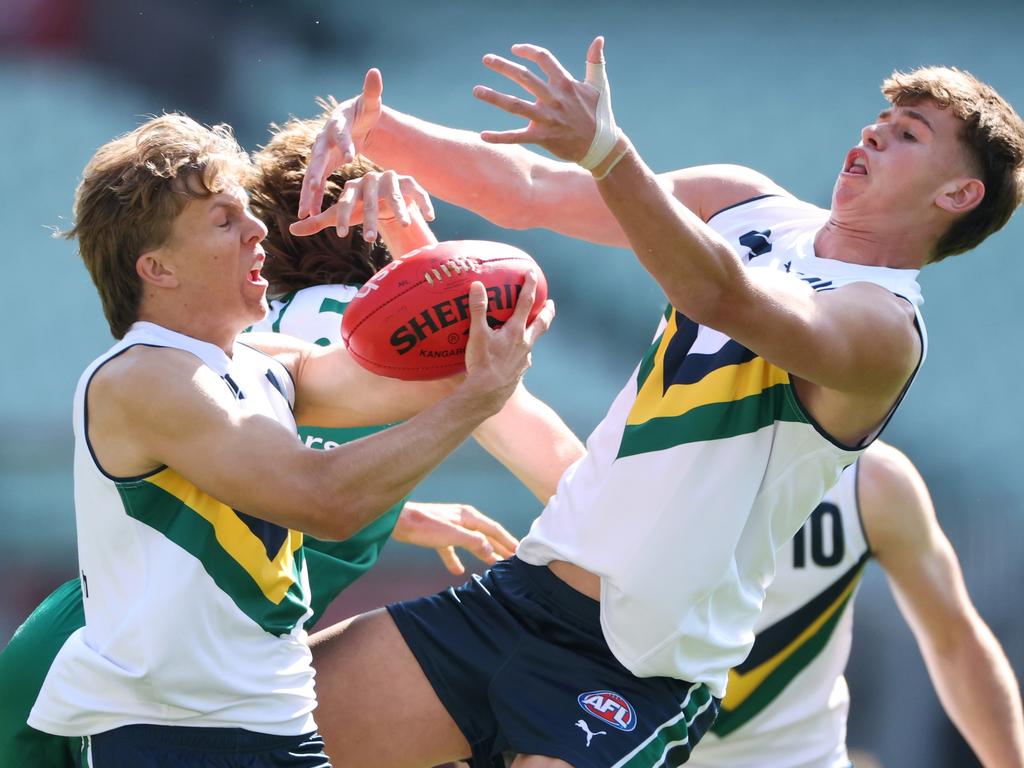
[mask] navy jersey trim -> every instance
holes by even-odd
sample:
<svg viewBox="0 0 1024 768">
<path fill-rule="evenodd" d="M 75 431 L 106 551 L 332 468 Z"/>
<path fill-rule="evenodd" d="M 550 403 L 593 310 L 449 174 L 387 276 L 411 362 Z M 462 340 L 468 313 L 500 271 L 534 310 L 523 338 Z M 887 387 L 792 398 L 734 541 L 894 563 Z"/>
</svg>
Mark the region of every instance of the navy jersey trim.
<svg viewBox="0 0 1024 768">
<path fill-rule="evenodd" d="M 89 436 L 88 401 L 88 393 L 93 379 L 103 366 L 136 346 L 144 346 L 154 348 L 169 348 L 162 345 L 148 344 L 139 342 L 128 346 L 104 360 L 95 368 L 85 385 L 83 395 L 83 436 L 94 465 L 104 477 L 116 483 L 127 483 L 140 481 L 152 476 L 166 469 L 167 465 L 163 464 L 154 469 L 142 474 L 133 476 L 118 476 L 108 473 L 99 461 L 96 455 Z"/>
<path fill-rule="evenodd" d="M 878 439 L 893 417 L 897 409 L 905 397 L 916 377 L 924 360 L 926 352 L 926 341 L 920 323 L 920 317 L 912 301 L 902 295 L 893 293 L 899 298 L 909 303 L 915 309 L 914 326 L 920 341 L 920 350 L 919 357 L 914 369 L 908 378 L 894 404 L 881 424 L 874 432 L 862 447 L 866 447 Z"/>
<path fill-rule="evenodd" d="M 819 424 L 803 404 L 795 386 L 791 386 L 786 390 L 791 396 L 795 405 L 807 421 L 815 430 L 821 436 L 834 446 L 844 451 L 852 452 L 861 450 L 864 446 L 851 446 L 843 443 L 833 436 Z"/>
<path fill-rule="evenodd" d="M 294 377 L 288 366 L 283 363 L 274 356 L 254 345 L 241 340 L 241 338 L 237 338 L 235 342 L 266 357 L 280 368 L 288 377 L 291 382 L 291 397 L 286 393 L 281 385 L 272 374 L 269 368 L 267 372 L 267 378 L 275 388 L 285 399 L 289 406 L 289 409 L 294 413 L 295 405 L 295 401 L 297 397 L 297 389 Z"/>
<path fill-rule="evenodd" d="M 706 223 L 710 223 L 711 219 L 727 211 L 752 202 L 770 197 L 783 196 L 779 193 L 766 193 L 745 199 L 722 208 L 714 213 L 706 219 Z"/>
<path fill-rule="evenodd" d="M 865 449 L 879 437 L 891 420 L 916 377 L 923 362 L 925 353 L 925 342 L 918 318 L 915 311 L 914 327 L 918 334 L 921 344 L 920 354 L 916 364 L 892 406 L 881 423 L 861 444 L 853 446 L 846 445 L 833 436 L 819 424 L 801 402 L 795 386 L 789 387 L 787 391 L 792 395 L 793 399 L 799 410 L 819 434 L 835 446 L 845 451 L 859 451 Z M 893 293 L 899 298 L 913 304 L 910 300 L 903 296 Z"/>
</svg>

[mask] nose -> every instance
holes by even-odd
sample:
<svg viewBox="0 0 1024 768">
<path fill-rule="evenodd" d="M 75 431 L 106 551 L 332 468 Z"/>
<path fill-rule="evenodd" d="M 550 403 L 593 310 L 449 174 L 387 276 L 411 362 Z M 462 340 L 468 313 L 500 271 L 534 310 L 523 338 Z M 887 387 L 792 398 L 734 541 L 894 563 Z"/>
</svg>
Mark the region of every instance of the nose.
<svg viewBox="0 0 1024 768">
<path fill-rule="evenodd" d="M 250 211 L 247 211 L 246 214 L 248 226 L 246 230 L 246 242 L 253 240 L 257 244 L 266 238 L 268 234 L 268 229 L 266 225 Z"/>
<path fill-rule="evenodd" d="M 862 130 L 861 134 L 862 140 L 862 144 L 875 150 L 881 150 L 884 146 L 884 141 L 882 132 L 878 123 L 865 126 Z"/>
</svg>

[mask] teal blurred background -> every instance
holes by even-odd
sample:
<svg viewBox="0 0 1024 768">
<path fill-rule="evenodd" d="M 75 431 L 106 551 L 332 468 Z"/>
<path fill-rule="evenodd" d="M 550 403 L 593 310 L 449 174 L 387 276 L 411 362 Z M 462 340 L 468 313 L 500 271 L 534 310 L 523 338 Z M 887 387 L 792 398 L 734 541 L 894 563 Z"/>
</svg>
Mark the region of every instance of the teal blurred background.
<svg viewBox="0 0 1024 768">
<path fill-rule="evenodd" d="M 586 46 L 595 34 L 604 34 L 617 119 L 656 171 L 709 162 L 736 162 L 760 169 L 803 198 L 825 205 L 846 152 L 883 104 L 877 85 L 892 69 L 945 63 L 971 70 L 1024 110 L 1023 2 L 806 3 L 802 2 L 517 2 L 267 2 L 140 0 L 4 0 L 0 21 L 0 229 L 5 235 L 3 318 L 7 329 L 0 398 L 0 644 L 45 593 L 76 572 L 72 500 L 70 400 L 80 370 L 111 343 L 96 295 L 72 245 L 52 237 L 53 228 L 67 228 L 77 175 L 99 144 L 164 110 L 182 110 L 205 122 L 229 122 L 249 149 L 265 141 L 269 122 L 314 114 L 314 96 L 355 94 L 368 66 L 384 72 L 386 103 L 425 118 L 469 129 L 515 127 L 517 121 L 471 98 L 474 83 L 503 83 L 479 63 L 483 52 L 505 53 L 512 42 L 542 43 L 580 75 Z M 1024 582 L 1024 509 L 1018 436 L 1024 413 L 1013 387 L 1024 378 L 1019 350 L 1022 218 L 1017 218 L 975 252 L 926 269 L 922 276 L 931 346 L 928 361 L 885 436 L 915 459 L 933 492 L 941 520 L 963 561 L 968 587 L 1019 673 L 1024 669 L 1024 615 L 1018 590 Z M 546 233 L 505 231 L 439 202 L 436 229 L 441 239 L 488 238 L 513 242 L 537 256 L 547 274 L 560 316 L 538 351 L 527 382 L 583 436 L 591 430 L 629 374 L 654 330 L 664 298 L 629 253 L 587 245 Z M 880 570 L 872 567 L 857 601 L 850 742 L 891 766 L 964 766 L 974 764 L 940 711 L 909 631 L 899 617 Z M 414 494 L 421 501 L 470 501 L 521 536 L 540 506 L 475 445 L 462 449 Z M 378 569 L 340 599 L 333 615 L 340 616 L 449 583 L 434 554 L 390 544 Z"/>
</svg>

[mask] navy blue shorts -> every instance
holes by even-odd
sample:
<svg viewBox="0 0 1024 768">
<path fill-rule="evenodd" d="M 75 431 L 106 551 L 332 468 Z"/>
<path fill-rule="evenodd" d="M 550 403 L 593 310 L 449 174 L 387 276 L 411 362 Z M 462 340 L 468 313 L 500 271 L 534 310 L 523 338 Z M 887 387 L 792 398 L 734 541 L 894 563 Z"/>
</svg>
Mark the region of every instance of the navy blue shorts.
<svg viewBox="0 0 1024 768">
<path fill-rule="evenodd" d="M 560 758 L 579 768 L 680 766 L 717 715 L 719 703 L 705 686 L 663 677 L 638 678 L 621 665 L 608 648 L 600 627 L 599 604 L 565 584 L 547 568 L 529 565 L 515 558 L 499 563 L 462 586 L 431 596 L 388 606 L 388 610 L 438 696 L 470 744 L 474 768 L 504 766 L 503 753 L 537 754 Z"/>
<path fill-rule="evenodd" d="M 81 752 L 76 762 L 82 768 L 330 768 L 330 762 L 325 752 L 322 738 L 316 732 L 299 736 L 282 736 L 257 733 L 237 728 L 212 728 L 145 725 L 129 725 L 84 738 Z"/>
</svg>

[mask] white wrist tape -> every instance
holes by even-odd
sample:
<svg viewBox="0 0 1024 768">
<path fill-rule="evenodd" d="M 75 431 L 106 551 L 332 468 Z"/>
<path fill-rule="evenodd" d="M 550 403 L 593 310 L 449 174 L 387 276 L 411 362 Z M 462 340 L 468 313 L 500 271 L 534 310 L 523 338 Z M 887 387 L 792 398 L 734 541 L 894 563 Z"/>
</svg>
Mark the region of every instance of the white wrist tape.
<svg viewBox="0 0 1024 768">
<path fill-rule="evenodd" d="M 596 63 L 587 61 L 585 81 L 600 91 L 596 114 L 596 126 L 594 138 L 586 154 L 577 163 L 588 170 L 592 170 L 600 164 L 615 147 L 619 134 L 612 111 L 610 97 L 610 86 L 607 79 L 604 62 Z"/>
</svg>

